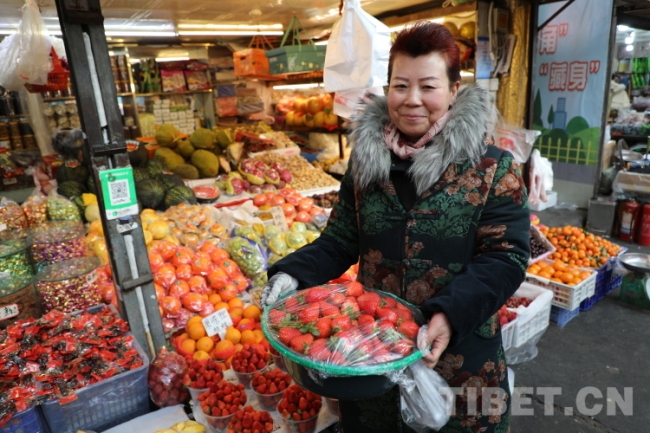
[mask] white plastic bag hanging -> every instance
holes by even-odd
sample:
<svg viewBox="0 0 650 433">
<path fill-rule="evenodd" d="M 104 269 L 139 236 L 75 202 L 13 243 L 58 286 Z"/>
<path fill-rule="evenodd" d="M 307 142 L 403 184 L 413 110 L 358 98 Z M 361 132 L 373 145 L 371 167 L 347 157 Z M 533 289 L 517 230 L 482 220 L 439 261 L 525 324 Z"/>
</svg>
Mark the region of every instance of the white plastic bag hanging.
<svg viewBox="0 0 650 433">
<path fill-rule="evenodd" d="M 53 68 L 50 60 L 51 44 L 49 35 L 36 3 L 32 0 L 25 0 L 25 4 L 22 9 L 22 20 L 18 26 L 17 33 L 6 39 L 0 46 L 0 56 L 5 62 L 6 67 L 0 68 L 0 85 L 8 90 L 19 90 L 26 83 L 45 85 L 48 80 L 48 72 Z"/>
<path fill-rule="evenodd" d="M 553 172 L 551 162 L 546 158 L 542 157 L 538 149 L 534 149 L 530 157 L 529 180 L 530 189 L 529 187 L 528 203 L 535 205 L 539 204 L 540 202 L 547 202 L 546 191 L 552 190 L 553 184 Z"/>
<path fill-rule="evenodd" d="M 529 157 L 536 139 L 541 133 L 541 131 L 529 130 L 517 127 L 506 121 L 501 119 L 492 133 L 494 137 L 496 146 L 513 154 L 515 161 L 521 164 L 526 163 Z"/>
<path fill-rule="evenodd" d="M 324 83 L 326 92 L 335 92 L 353 89 L 362 89 L 385 86 L 387 80 L 388 60 L 391 43 L 390 38 L 390 32 L 387 26 L 366 12 L 361 8 L 359 0 L 346 0 L 341 19 L 335 25 L 329 38 L 324 65 Z"/>
</svg>

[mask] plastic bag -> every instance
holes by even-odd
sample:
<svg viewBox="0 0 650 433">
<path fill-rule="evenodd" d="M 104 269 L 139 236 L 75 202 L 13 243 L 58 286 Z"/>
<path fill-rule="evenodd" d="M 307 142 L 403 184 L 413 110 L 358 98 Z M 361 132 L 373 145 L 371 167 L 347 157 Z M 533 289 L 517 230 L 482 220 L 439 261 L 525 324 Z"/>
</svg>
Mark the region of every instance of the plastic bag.
<svg viewBox="0 0 650 433">
<path fill-rule="evenodd" d="M 237 236 L 230 239 L 227 243 L 225 248 L 229 255 L 241 269 L 245 276 L 255 279 L 258 274 L 267 269 L 267 259 L 260 245 L 250 239 L 239 236 Z"/>
<path fill-rule="evenodd" d="M 385 86 L 387 80 L 388 62 L 391 43 L 390 38 L 390 31 L 387 26 L 363 10 L 359 0 L 346 0 L 341 19 L 335 24 L 329 39 L 324 66 L 324 84 L 327 92 L 335 92 L 353 89 L 362 89 Z"/>
<path fill-rule="evenodd" d="M 48 197 L 47 202 L 47 212 L 49 220 L 56 221 L 64 220 L 77 221 L 82 221 L 79 209 L 76 204 L 64 197 L 55 194 Z"/>
<path fill-rule="evenodd" d="M 38 5 L 32 0 L 25 0 L 25 4 L 22 9 L 22 20 L 19 25 L 16 34 L 4 41 L 0 47 L 0 58 L 6 59 L 6 67 L 0 69 L 0 85 L 8 90 L 19 90 L 27 83 L 45 85 L 48 80 L 48 72 L 53 68 L 50 59 L 51 43 L 47 29 L 39 11 Z"/>
<path fill-rule="evenodd" d="M 537 137 L 541 135 L 541 131 L 528 130 L 517 127 L 502 119 L 495 128 L 492 133 L 495 140 L 495 145 L 501 149 L 512 153 L 516 162 L 523 164 L 527 162 L 533 148 L 534 143 Z"/>
<path fill-rule="evenodd" d="M 553 184 L 553 174 L 552 165 L 547 158 L 542 157 L 538 149 L 534 149 L 530 157 L 529 182 L 530 187 L 529 191 L 528 202 L 534 205 L 547 201 L 546 191 L 552 190 Z"/>
<path fill-rule="evenodd" d="M 28 224 L 31 227 L 47 222 L 47 197 L 36 188 L 34 191 L 22 205 L 23 210 Z"/>
<path fill-rule="evenodd" d="M 428 368 L 421 359 L 406 368 L 401 374 L 391 375 L 391 379 L 398 384 L 400 389 L 401 411 L 403 421 L 418 433 L 428 433 L 433 429 L 437 431 L 447 423 L 452 413 L 455 401 L 455 396 L 445 380 L 433 368 Z"/>
<path fill-rule="evenodd" d="M 16 202 L 5 197 L 0 197 L 0 231 L 9 230 L 17 230 L 15 229 L 23 230 L 28 228 L 28 223 L 23 210 Z"/>
<path fill-rule="evenodd" d="M 169 352 L 166 348 L 162 348 L 149 367 L 148 376 L 148 380 L 151 400 L 158 406 L 161 407 L 171 406 L 189 401 L 189 390 L 184 386 L 183 381 L 184 377 L 188 370 L 188 366 L 184 358 L 179 354 L 175 352 Z"/>
</svg>

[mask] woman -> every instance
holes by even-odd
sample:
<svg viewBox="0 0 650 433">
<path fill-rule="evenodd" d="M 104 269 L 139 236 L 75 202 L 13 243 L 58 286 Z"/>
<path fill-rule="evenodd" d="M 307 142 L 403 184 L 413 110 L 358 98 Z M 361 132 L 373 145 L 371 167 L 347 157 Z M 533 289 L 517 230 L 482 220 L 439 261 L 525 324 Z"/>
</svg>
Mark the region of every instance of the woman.
<svg viewBox="0 0 650 433">
<path fill-rule="evenodd" d="M 524 278 L 529 252 L 529 217 L 523 180 L 511 154 L 496 148 L 486 136 L 488 116 L 488 94 L 476 85 L 459 91 L 460 79 L 459 52 L 452 35 L 441 25 L 425 22 L 404 29 L 396 38 L 389 58 L 389 88 L 387 97 L 371 100 L 353 122 L 351 166 L 341 182 L 340 203 L 334 207 L 327 227 L 318 240 L 277 262 L 268 272 L 271 277 L 261 296 L 267 306 L 288 290 L 314 286 L 339 276 L 359 260 L 358 280 L 368 287 L 391 292 L 418 306 L 429 321 L 428 339 L 433 349 L 423 359 L 454 387 L 459 388 L 455 414 L 441 432 L 504 432 L 508 430 L 509 387 L 497 311 L 516 290 Z M 341 428 L 344 433 L 412 431 L 400 421 L 398 389 L 394 388 L 386 394 L 364 401 L 340 401 Z M 493 388 L 491 407 L 482 407 L 485 387 Z"/>
</svg>

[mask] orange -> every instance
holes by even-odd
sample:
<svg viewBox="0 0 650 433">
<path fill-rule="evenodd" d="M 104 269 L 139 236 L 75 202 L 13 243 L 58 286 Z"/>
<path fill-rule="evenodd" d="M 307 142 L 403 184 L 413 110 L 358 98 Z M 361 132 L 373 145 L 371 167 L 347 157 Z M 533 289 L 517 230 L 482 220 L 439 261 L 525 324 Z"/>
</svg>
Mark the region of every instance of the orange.
<svg viewBox="0 0 650 433">
<path fill-rule="evenodd" d="M 240 298 L 234 297 L 236 298 L 233 298 L 228 301 L 228 305 L 232 308 L 238 307 L 240 308 L 244 308 L 244 304 L 242 300 Z"/>
<path fill-rule="evenodd" d="M 237 327 L 242 318 L 241 315 L 231 313 L 230 316 L 234 327 Z"/>
<path fill-rule="evenodd" d="M 194 323 L 188 327 L 188 334 L 190 338 L 194 340 L 198 340 L 207 335 L 204 327 L 202 323 Z"/>
<path fill-rule="evenodd" d="M 232 326 L 231 326 L 227 328 L 225 335 L 225 339 L 230 341 L 234 344 L 238 344 L 240 342 L 241 338 L 241 332 L 234 327 Z"/>
<path fill-rule="evenodd" d="M 196 360 L 202 361 L 203 360 L 207 360 L 211 358 L 210 354 L 203 350 L 197 350 L 193 355 L 193 359 Z"/>
<path fill-rule="evenodd" d="M 261 343 L 264 339 L 265 341 L 265 337 L 262 331 L 258 329 L 256 329 L 252 331 L 255 336 L 255 343 Z"/>
<path fill-rule="evenodd" d="M 246 330 L 241 333 L 241 340 L 242 344 L 252 344 L 256 342 L 256 338 L 254 332 L 251 330 Z"/>
<path fill-rule="evenodd" d="M 244 311 L 241 307 L 237 307 L 233 308 L 231 306 L 231 309 L 229 310 L 231 317 L 232 315 L 243 316 Z"/>
<path fill-rule="evenodd" d="M 185 351 L 188 353 L 192 354 L 195 352 L 196 348 L 196 341 L 192 339 L 188 338 L 187 338 L 180 343 L 180 347 Z"/>
<path fill-rule="evenodd" d="M 214 306 L 215 311 L 217 311 L 224 308 L 228 311 L 229 311 L 229 307 L 227 303 L 222 301 L 215 303 Z"/>
<path fill-rule="evenodd" d="M 231 300 L 237 296 L 237 291 L 235 287 L 232 283 L 227 283 L 229 284 L 225 284 L 222 288 L 218 289 L 218 292 L 222 299 L 222 300 L 227 302 Z"/>
<path fill-rule="evenodd" d="M 196 346 L 197 350 L 202 351 L 209 353 L 212 349 L 214 346 L 214 342 L 211 337 L 205 336 L 203 337 L 202 337 L 197 341 Z"/>
<path fill-rule="evenodd" d="M 215 305 L 220 302 L 221 302 L 221 297 L 217 293 L 213 293 L 208 296 L 208 301 L 214 305 Z"/>
<path fill-rule="evenodd" d="M 243 317 L 246 318 L 253 319 L 257 321 L 259 321 L 260 320 L 261 312 L 260 308 L 254 305 L 249 305 L 251 306 L 246 307 L 243 312 Z"/>
<path fill-rule="evenodd" d="M 187 333 L 183 333 L 176 337 L 176 341 L 178 345 L 179 344 L 183 341 L 188 338 L 188 334 Z"/>
<path fill-rule="evenodd" d="M 202 323 L 202 317 L 195 315 L 188 320 L 186 324 L 186 330 L 188 330 L 191 325 L 195 323 Z"/>
<path fill-rule="evenodd" d="M 239 343 L 235 345 L 235 351 L 238 352 L 242 350 L 243 348 L 243 344 Z"/>
</svg>

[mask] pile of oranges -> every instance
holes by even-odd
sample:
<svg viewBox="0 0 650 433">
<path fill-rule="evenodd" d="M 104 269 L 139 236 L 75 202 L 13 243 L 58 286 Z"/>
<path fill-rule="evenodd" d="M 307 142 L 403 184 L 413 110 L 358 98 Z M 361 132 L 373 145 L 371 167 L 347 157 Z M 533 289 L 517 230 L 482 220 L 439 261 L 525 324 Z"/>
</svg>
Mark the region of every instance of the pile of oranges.
<svg viewBox="0 0 650 433">
<path fill-rule="evenodd" d="M 621 247 L 606 240 L 601 237 L 585 231 L 577 227 L 568 225 L 563 227 L 549 228 L 545 228 L 541 230 L 546 237 L 557 249 L 549 258 L 562 261 L 567 264 L 583 267 L 589 267 L 598 268 L 606 264 L 610 258 L 615 256 L 621 251 Z"/>
<path fill-rule="evenodd" d="M 176 337 L 175 342 L 176 349 L 184 356 L 191 355 L 194 360 L 206 360 L 212 358 L 222 361 L 229 361 L 233 354 L 242 349 L 243 344 L 265 344 L 266 340 L 260 328 L 261 309 L 254 305 L 245 306 L 242 300 L 236 297 L 227 302 L 223 301 L 218 302 L 214 305 L 215 310 L 226 309 L 233 322 L 232 326 L 228 327 L 223 340 L 217 335 L 209 337 L 202 322 L 202 317 L 197 315 L 189 319 L 185 327 L 185 332 Z"/>
<path fill-rule="evenodd" d="M 579 284 L 594 273 L 580 268 L 574 265 L 569 265 L 558 259 L 552 261 L 540 261 L 529 266 L 526 272 L 529 274 L 536 275 L 540 277 L 571 286 Z"/>
</svg>

